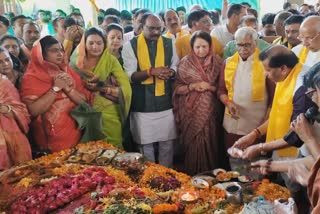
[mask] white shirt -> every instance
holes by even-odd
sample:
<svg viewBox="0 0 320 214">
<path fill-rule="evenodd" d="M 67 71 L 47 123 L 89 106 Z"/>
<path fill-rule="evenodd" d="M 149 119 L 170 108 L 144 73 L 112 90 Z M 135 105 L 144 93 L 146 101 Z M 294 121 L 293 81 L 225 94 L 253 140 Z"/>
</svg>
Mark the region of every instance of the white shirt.
<svg viewBox="0 0 320 214">
<path fill-rule="evenodd" d="M 316 52 L 309 51 L 305 62 L 304 65 L 308 67 L 309 68 L 310 68 L 315 64 L 320 61 L 320 50 Z M 296 55 L 297 56 L 299 57 L 299 55 L 304 46 L 301 44 L 298 45 L 291 49 Z"/>
<path fill-rule="evenodd" d="M 234 40 L 234 35 L 228 31 L 227 25 L 226 24 L 222 24 L 224 25 L 214 27 L 214 28 L 211 32 L 211 36 L 215 37 L 220 42 L 223 47 L 225 47 L 228 42 Z"/>
<path fill-rule="evenodd" d="M 124 38 L 123 36 L 124 41 L 123 42 L 124 44 L 131 40 L 133 37 L 134 39 L 135 33 L 134 35 L 134 31 L 130 31 L 130 32 L 124 34 Z"/>
<path fill-rule="evenodd" d="M 251 132 L 255 128 L 262 124 L 265 118 L 267 111 L 268 106 L 267 105 L 268 98 L 267 89 L 265 89 L 265 100 L 257 102 L 252 101 L 252 66 L 254 58 L 254 55 L 252 55 L 244 62 L 240 56 L 239 61 L 237 69 L 235 73 L 233 84 L 233 102 L 239 106 L 239 119 L 234 119 L 229 115 L 225 114 L 224 117 L 223 126 L 228 133 L 240 135 L 245 135 Z M 228 58 L 226 62 L 227 63 L 230 58 Z"/>
</svg>

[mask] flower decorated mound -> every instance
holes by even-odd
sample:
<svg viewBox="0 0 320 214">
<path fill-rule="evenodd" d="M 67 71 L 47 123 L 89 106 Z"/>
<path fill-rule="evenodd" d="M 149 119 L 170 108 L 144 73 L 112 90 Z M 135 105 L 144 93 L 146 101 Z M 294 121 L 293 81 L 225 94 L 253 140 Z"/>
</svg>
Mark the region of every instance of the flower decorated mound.
<svg viewBox="0 0 320 214">
<path fill-rule="evenodd" d="M 211 185 L 205 188 L 198 188 L 192 184 L 190 176 L 151 162 L 142 162 L 130 161 L 126 167 L 119 167 L 113 163 L 115 157 L 119 155 L 118 159 L 129 157 L 137 154 L 124 153 L 118 150 L 114 158 L 99 165 L 67 161 L 70 157 L 78 152 L 84 154 L 93 154 L 97 151 L 102 151 L 99 157 L 106 152 L 105 156 L 109 158 L 110 151 L 117 148 L 102 141 L 79 144 L 75 148 L 48 155 L 29 162 L 24 165 L 10 169 L 0 174 L 0 211 L 6 211 L 10 213 L 46 213 L 50 212 L 59 213 L 91 213 L 124 214 L 138 213 L 142 214 L 153 213 L 212 213 L 224 204 L 223 209 L 229 213 L 235 213 L 239 211 L 226 202 L 226 191 Z M 251 194 L 262 196 L 266 199 L 272 201 L 278 198 L 287 198 L 291 195 L 286 188 L 266 181 L 252 183 Z M 189 201 L 182 197 L 186 192 L 193 193 L 198 197 Z"/>
<path fill-rule="evenodd" d="M 186 175 L 187 174 L 180 173 L 172 169 L 166 168 L 163 166 L 153 163 L 147 163 L 147 166 L 139 182 L 139 186 L 149 187 L 149 188 L 157 190 L 158 192 L 163 190 L 166 189 L 170 190 L 180 188 L 182 184 L 183 185 L 189 185 L 191 184 L 190 180 L 190 176 Z M 155 184 L 160 183 L 157 181 L 164 181 L 164 185 L 156 186 L 150 186 L 151 182 Z"/>
<path fill-rule="evenodd" d="M 166 192 L 170 190 L 174 190 L 180 187 L 181 185 L 181 183 L 171 174 L 169 173 L 168 172 L 166 177 L 162 176 L 159 176 L 151 179 L 149 183 L 150 188 L 161 192 Z"/>
<path fill-rule="evenodd" d="M 32 188 L 27 192 L 18 197 L 11 206 L 11 213 L 46 213 L 57 209 L 67 204 L 86 193 L 95 189 L 98 185 L 102 188 L 107 190 L 112 189 L 112 185 L 115 183 L 115 179 L 107 174 L 102 168 L 90 168 L 83 171 L 84 172 L 74 176 L 63 176 L 57 179 L 51 181 L 47 183 L 43 186 Z"/>
</svg>

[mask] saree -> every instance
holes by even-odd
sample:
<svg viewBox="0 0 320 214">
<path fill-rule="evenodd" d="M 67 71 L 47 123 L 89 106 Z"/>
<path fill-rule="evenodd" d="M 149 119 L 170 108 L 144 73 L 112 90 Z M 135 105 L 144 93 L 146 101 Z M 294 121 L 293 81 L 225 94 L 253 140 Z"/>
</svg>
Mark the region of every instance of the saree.
<svg viewBox="0 0 320 214">
<path fill-rule="evenodd" d="M 312 209 L 312 214 L 315 214 L 320 213 L 320 169 L 320 157 L 318 157 L 311 170 L 311 176 L 309 177 L 308 184 L 307 189 L 308 187 L 308 193 L 309 199 L 311 203 L 313 210 Z"/>
<path fill-rule="evenodd" d="M 179 134 L 179 141 L 184 145 L 185 153 L 184 169 L 188 174 L 192 175 L 197 173 L 214 169 L 218 164 L 218 136 L 219 124 L 218 120 L 219 108 L 218 100 L 216 92 L 206 91 L 202 92 L 192 91 L 188 91 L 188 93 L 183 95 L 177 94 L 177 90 L 181 87 L 186 86 L 190 84 L 204 81 L 210 83 L 210 85 L 217 87 L 219 72 L 222 65 L 222 60 L 218 58 L 211 53 L 207 56 L 202 66 L 199 60 L 193 51 L 181 60 L 178 67 L 173 98 L 173 110 Z"/>
<path fill-rule="evenodd" d="M 70 58 L 70 66 L 76 70 L 83 80 L 89 79 L 95 76 L 99 77 L 99 80 L 104 82 L 105 84 L 109 84 L 110 76 L 116 82 L 111 85 L 115 85 L 119 87 L 119 103 L 114 102 L 106 96 L 100 93 L 92 92 L 90 98 L 93 108 L 97 111 L 102 112 L 102 125 L 103 133 L 107 136 L 105 140 L 109 143 L 119 148 L 123 148 L 122 141 L 122 130 L 126 120 L 130 108 L 132 91 L 128 77 L 122 68 L 116 57 L 109 53 L 107 49 L 104 50 L 96 66 L 90 70 L 86 69 L 84 63 L 86 56 L 85 39 L 83 37 L 80 43 Z"/>
<path fill-rule="evenodd" d="M 53 152 L 57 152 L 62 150 L 71 148 L 79 142 L 81 136 L 81 132 L 77 127 L 75 120 L 70 115 L 71 110 L 76 106 L 65 93 L 61 92 L 56 96 L 55 100 L 48 111 L 32 119 L 31 128 L 36 144 L 42 148 L 51 150 Z M 47 93 L 52 87 L 53 78 L 63 72 L 65 72 L 73 79 L 75 87 L 77 91 L 86 95 L 88 94 L 82 84 L 81 79 L 77 73 L 71 69 L 71 67 L 66 64 L 58 66 L 43 59 L 40 42 L 32 49 L 31 60 L 22 80 L 21 89 L 20 91 L 22 99 L 25 103 L 31 103 Z"/>
<path fill-rule="evenodd" d="M 29 126 L 30 121 L 29 114 L 26 107 L 20 100 L 19 94 L 17 90 L 14 86 L 10 81 L 6 79 L 0 78 L 0 105 L 10 105 L 13 114 L 13 118 L 6 114 L 0 114 L 0 170 L 6 169 L 12 166 L 17 165 L 32 159 L 31 154 L 31 149 L 27 138 L 25 134 L 29 131 Z"/>
</svg>

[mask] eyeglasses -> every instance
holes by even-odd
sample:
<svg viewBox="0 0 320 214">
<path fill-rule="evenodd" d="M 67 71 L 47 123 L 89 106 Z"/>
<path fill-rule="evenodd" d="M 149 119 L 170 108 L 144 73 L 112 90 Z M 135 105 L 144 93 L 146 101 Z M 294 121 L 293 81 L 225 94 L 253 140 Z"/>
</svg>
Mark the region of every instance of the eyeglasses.
<svg viewBox="0 0 320 214">
<path fill-rule="evenodd" d="M 313 96 L 316 91 L 316 89 L 312 89 L 312 90 L 305 92 L 305 95 L 309 97 L 311 100 Z"/>
<path fill-rule="evenodd" d="M 297 37 L 300 41 L 308 41 L 310 43 L 314 41 L 320 34 L 319 32 L 312 38 L 308 37 L 304 37 L 300 35 Z"/>
<path fill-rule="evenodd" d="M 236 44 L 238 48 L 248 48 L 252 47 L 252 43 L 248 43 L 240 44 L 242 43 L 238 43 Z"/>
</svg>

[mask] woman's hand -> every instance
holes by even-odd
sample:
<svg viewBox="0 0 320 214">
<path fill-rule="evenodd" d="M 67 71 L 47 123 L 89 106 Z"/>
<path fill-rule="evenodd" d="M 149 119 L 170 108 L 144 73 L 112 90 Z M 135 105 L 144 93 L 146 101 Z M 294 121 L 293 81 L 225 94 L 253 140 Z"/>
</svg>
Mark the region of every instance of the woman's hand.
<svg viewBox="0 0 320 214">
<path fill-rule="evenodd" d="M 290 127 L 299 137 L 302 141 L 306 143 L 310 142 L 310 140 L 314 138 L 314 134 L 313 133 L 311 124 L 308 122 L 304 115 L 304 114 L 301 113 L 290 125 Z"/>
<path fill-rule="evenodd" d="M 56 76 L 55 76 L 53 80 L 53 86 L 56 87 L 61 88 L 59 89 L 64 89 L 66 87 L 67 83 L 66 78 L 65 80 L 64 75 L 60 75 L 60 74 Z"/>
<path fill-rule="evenodd" d="M 75 86 L 74 81 L 70 75 L 66 73 L 62 73 L 57 76 L 57 77 L 62 79 L 64 80 L 66 84 L 65 85 L 62 89 L 66 94 L 70 92 L 73 88 L 74 89 Z"/>
<path fill-rule="evenodd" d="M 203 92 L 209 90 L 210 90 L 211 86 L 208 82 L 202 81 L 203 82 L 193 83 L 191 85 L 190 83 L 189 88 L 191 91 L 194 90 L 198 92 Z"/>
<path fill-rule="evenodd" d="M 97 82 L 99 81 L 99 77 L 97 76 L 95 76 L 90 79 L 84 81 L 84 84 L 85 88 L 89 90 L 89 91 L 93 91 L 94 92 L 99 91 L 99 88 L 97 86 Z"/>
<path fill-rule="evenodd" d="M 298 163 L 293 161 L 289 166 L 288 171 L 288 176 L 291 180 L 300 184 L 303 186 L 307 186 L 308 182 L 308 179 L 310 175 L 310 171 L 307 168 L 303 163 Z"/>
</svg>

